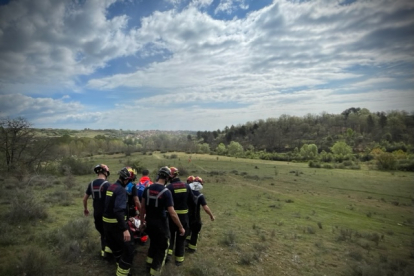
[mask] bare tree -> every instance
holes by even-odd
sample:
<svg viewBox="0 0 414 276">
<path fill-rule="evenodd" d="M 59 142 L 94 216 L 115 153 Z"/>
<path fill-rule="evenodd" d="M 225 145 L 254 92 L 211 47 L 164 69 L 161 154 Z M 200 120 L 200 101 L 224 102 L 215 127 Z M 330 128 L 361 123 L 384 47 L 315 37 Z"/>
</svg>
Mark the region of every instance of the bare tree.
<svg viewBox="0 0 414 276">
<path fill-rule="evenodd" d="M 4 163 L 4 168 L 9 172 L 10 172 L 19 165 L 23 165 L 16 171 L 17 177 L 23 177 L 27 171 L 35 171 L 41 169 L 41 164 L 56 159 L 56 156 L 53 145 L 55 144 L 53 139 L 37 137 L 35 135 L 35 130 L 31 128 L 31 124 L 24 118 L 20 117 L 16 119 L 4 118 L 0 119 L 0 145 L 1 157 Z"/>
<path fill-rule="evenodd" d="M 21 117 L 15 119 L 6 118 L 0 119 L 0 148 L 5 156 L 5 163 L 7 171 L 11 171 L 14 165 L 20 161 L 24 152 L 34 140 L 34 132 L 30 123 L 25 119 Z"/>
</svg>

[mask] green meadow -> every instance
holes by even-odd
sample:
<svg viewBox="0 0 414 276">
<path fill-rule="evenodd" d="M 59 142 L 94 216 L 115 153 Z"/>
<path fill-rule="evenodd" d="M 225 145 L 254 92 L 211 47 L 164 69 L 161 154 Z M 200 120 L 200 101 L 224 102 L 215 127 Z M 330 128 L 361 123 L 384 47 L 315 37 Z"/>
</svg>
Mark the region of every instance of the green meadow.
<svg viewBox="0 0 414 276">
<path fill-rule="evenodd" d="M 205 183 L 203 192 L 216 219 L 213 223 L 206 213 L 202 214 L 203 226 L 196 254 L 186 254 L 184 266 L 178 267 L 167 263 L 161 275 L 181 276 L 268 275 L 356 275 L 365 276 L 414 275 L 414 172 L 392 172 L 376 171 L 363 167 L 359 170 L 309 168 L 307 163 L 298 163 L 245 159 L 210 155 L 154 152 L 150 154 L 134 153 L 130 156 L 118 155 L 95 156 L 88 159 L 94 164 L 101 163 L 108 164 L 111 171 L 110 182 L 116 181 L 116 172 L 126 165 L 139 162 L 143 167 L 150 169 L 153 179 L 158 168 L 165 165 L 179 167 L 184 181 L 189 174 L 201 176 Z M 96 176 L 92 174 L 85 176 L 70 176 L 60 177 L 33 175 L 21 180 L 0 177 L 0 200 L 0 275 L 114 275 L 116 267 L 114 263 L 101 260 L 99 256 L 99 238 L 93 224 L 93 216 L 83 217 L 82 199 L 87 185 Z M 135 275 L 144 275 L 147 245 L 136 245 L 136 254 L 131 272 Z M 92 199 L 88 206 L 92 213 Z"/>
</svg>

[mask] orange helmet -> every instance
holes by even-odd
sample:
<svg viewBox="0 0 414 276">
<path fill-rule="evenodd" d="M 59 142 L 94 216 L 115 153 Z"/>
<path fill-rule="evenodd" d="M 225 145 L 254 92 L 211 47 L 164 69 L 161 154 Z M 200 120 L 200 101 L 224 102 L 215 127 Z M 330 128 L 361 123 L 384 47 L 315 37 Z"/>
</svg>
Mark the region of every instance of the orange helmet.
<svg viewBox="0 0 414 276">
<path fill-rule="evenodd" d="M 171 167 L 169 168 L 171 172 L 170 175 L 171 179 L 172 179 L 178 176 L 179 174 L 179 172 L 177 168 L 175 167 Z"/>
<path fill-rule="evenodd" d="M 203 179 L 201 177 L 197 176 L 194 178 L 194 182 L 198 182 L 202 184 L 203 186 Z"/>
<path fill-rule="evenodd" d="M 195 177 L 191 175 L 191 177 L 190 175 L 187 179 L 187 184 L 189 184 L 193 182 L 194 182 Z"/>
</svg>

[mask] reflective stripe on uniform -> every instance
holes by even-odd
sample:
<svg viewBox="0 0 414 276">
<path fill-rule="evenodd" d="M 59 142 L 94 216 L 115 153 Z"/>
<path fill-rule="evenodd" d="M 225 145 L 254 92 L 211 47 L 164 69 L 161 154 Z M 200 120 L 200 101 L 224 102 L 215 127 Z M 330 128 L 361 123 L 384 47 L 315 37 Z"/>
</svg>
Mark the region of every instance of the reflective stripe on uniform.
<svg viewBox="0 0 414 276">
<path fill-rule="evenodd" d="M 175 210 L 177 214 L 187 214 L 188 213 L 188 209 L 184 210 Z"/>
<path fill-rule="evenodd" d="M 128 276 L 128 275 L 130 271 L 130 269 L 123 269 L 119 267 L 119 265 L 118 263 L 116 275 L 119 276 Z"/>
<path fill-rule="evenodd" d="M 168 255 L 172 255 L 173 254 L 173 250 L 172 249 L 168 249 Z"/>
<path fill-rule="evenodd" d="M 113 192 L 111 191 L 107 191 L 106 194 L 106 196 L 112 196 L 113 194 Z"/>
<path fill-rule="evenodd" d="M 150 275 L 153 276 L 160 274 L 159 273 L 159 271 L 155 270 L 152 268 L 150 270 Z"/>
<path fill-rule="evenodd" d="M 184 256 L 179 257 L 181 256 L 176 256 L 175 258 L 176 262 L 183 262 L 184 260 Z"/>
<path fill-rule="evenodd" d="M 112 253 L 112 250 L 107 246 L 106 245 L 104 251 L 108 253 Z"/>
<path fill-rule="evenodd" d="M 191 242 L 188 246 L 190 250 L 191 249 L 196 250 L 197 248 L 197 246 L 196 245 L 192 245 Z"/>
<path fill-rule="evenodd" d="M 147 256 L 146 263 L 148 264 L 152 264 L 153 260 L 153 258 Z"/>
<path fill-rule="evenodd" d="M 117 219 L 113 218 L 110 218 L 102 217 L 103 221 L 109 223 L 117 223 Z"/>
<path fill-rule="evenodd" d="M 183 189 L 177 189 L 173 191 L 176 193 L 183 193 L 187 192 L 187 189 L 185 188 L 181 188 Z"/>
</svg>

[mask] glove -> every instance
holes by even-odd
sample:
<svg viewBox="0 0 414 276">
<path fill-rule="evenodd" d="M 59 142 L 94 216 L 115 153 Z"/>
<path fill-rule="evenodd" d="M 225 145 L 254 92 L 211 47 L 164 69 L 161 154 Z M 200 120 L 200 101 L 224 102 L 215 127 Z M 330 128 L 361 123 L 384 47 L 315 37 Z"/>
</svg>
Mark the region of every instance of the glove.
<svg viewBox="0 0 414 276">
<path fill-rule="evenodd" d="M 89 212 L 86 208 L 84 211 L 84 215 L 87 216 L 89 215 Z"/>
</svg>

